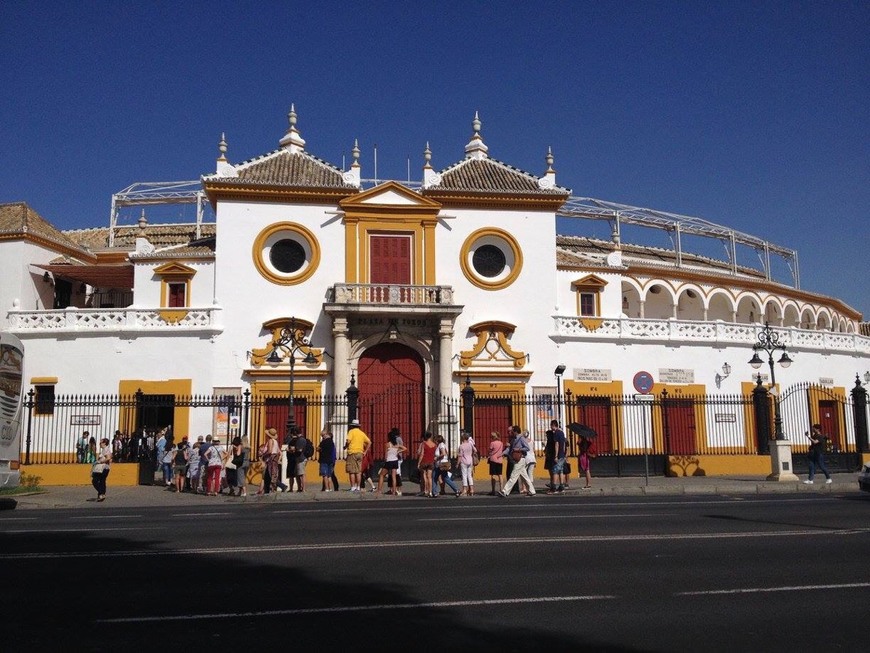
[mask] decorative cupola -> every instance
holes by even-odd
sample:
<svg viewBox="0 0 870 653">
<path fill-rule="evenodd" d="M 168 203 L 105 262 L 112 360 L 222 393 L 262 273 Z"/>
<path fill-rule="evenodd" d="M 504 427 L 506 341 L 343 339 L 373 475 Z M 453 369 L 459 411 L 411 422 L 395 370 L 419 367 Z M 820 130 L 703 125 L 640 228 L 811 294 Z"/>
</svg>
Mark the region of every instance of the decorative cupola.
<svg viewBox="0 0 870 653">
<path fill-rule="evenodd" d="M 290 111 L 288 114 L 289 128 L 287 132 L 279 142 L 280 146 L 291 153 L 304 152 L 305 143 L 296 127 L 297 119 L 297 115 L 295 111 L 295 104 L 291 103 Z"/>
<path fill-rule="evenodd" d="M 435 172 L 431 165 L 432 153 L 429 146 L 428 140 L 424 152 L 424 157 L 425 163 L 423 169 L 423 181 L 422 185 L 424 189 L 427 188 L 438 185 L 441 181 L 441 175 Z"/>
<path fill-rule="evenodd" d="M 470 141 L 465 147 L 466 158 L 475 159 L 484 159 L 488 158 L 488 148 L 484 143 L 480 135 L 481 125 L 477 110 L 473 122 L 473 129 L 474 133 Z"/>
<path fill-rule="evenodd" d="M 355 139 L 351 152 L 353 160 L 349 170 L 343 174 L 343 179 L 345 182 L 358 188 L 361 186 L 361 166 L 359 162 L 360 152 L 357 139 Z"/>
<path fill-rule="evenodd" d="M 227 150 L 227 143 L 225 137 L 225 133 L 222 133 L 219 143 L 219 156 L 217 160 L 216 171 L 216 175 L 224 177 L 237 177 L 237 172 L 235 167 L 230 164 L 226 156 Z"/>
<path fill-rule="evenodd" d="M 547 165 L 547 169 L 543 177 L 539 178 L 538 186 L 542 189 L 548 189 L 556 187 L 556 172 L 553 167 L 554 159 L 552 152 L 552 148 L 548 146 L 548 150 L 545 159 Z"/>
</svg>

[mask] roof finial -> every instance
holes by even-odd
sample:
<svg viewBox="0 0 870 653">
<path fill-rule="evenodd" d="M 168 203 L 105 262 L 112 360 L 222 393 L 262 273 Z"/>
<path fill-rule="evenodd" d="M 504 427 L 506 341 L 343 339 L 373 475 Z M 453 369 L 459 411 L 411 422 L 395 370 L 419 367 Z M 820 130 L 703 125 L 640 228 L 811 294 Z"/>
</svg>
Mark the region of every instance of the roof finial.
<svg viewBox="0 0 870 653">
<path fill-rule="evenodd" d="M 217 160 L 223 162 L 227 161 L 226 155 L 227 149 L 227 143 L 225 137 L 225 133 L 222 132 L 221 136 L 221 140 L 219 142 L 219 149 L 220 155 Z"/>
<path fill-rule="evenodd" d="M 147 226 L 148 222 L 145 215 L 145 208 L 142 207 L 140 217 L 138 220 L 138 225 L 140 229 L 144 230 Z"/>
<path fill-rule="evenodd" d="M 296 127 L 297 119 L 297 115 L 295 111 L 295 104 L 291 103 L 291 107 L 288 116 L 289 127 L 287 133 L 279 142 L 282 147 L 292 153 L 300 152 L 304 151 L 305 141 L 301 137 Z"/>
<path fill-rule="evenodd" d="M 358 146 L 358 139 L 354 138 L 354 145 L 352 149 L 352 154 L 353 160 L 352 167 L 360 167 L 359 159 L 360 155 L 360 150 Z"/>
<path fill-rule="evenodd" d="M 431 164 L 432 154 L 430 148 L 429 143 L 427 140 L 426 145 L 424 152 L 424 159 L 425 161 L 424 168 L 431 168 Z"/>
<path fill-rule="evenodd" d="M 466 158 L 484 159 L 487 158 L 488 147 L 484 144 L 480 134 L 481 122 L 477 111 L 475 111 L 474 119 L 472 124 L 474 132 L 470 142 L 465 146 Z"/>
<path fill-rule="evenodd" d="M 548 146 L 548 149 L 546 157 L 546 162 L 548 167 L 546 172 L 555 172 L 553 168 L 554 159 L 551 146 Z"/>
</svg>

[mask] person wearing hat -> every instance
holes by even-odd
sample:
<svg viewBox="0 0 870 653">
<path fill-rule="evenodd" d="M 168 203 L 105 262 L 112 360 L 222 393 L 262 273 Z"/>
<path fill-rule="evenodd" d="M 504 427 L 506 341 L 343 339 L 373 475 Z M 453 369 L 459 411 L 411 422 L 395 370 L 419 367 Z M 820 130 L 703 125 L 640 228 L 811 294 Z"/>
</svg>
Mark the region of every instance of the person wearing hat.
<svg viewBox="0 0 870 653">
<path fill-rule="evenodd" d="M 263 446 L 265 451 L 261 454 L 261 459 L 265 467 L 263 474 L 263 485 L 257 494 L 276 492 L 279 478 L 280 447 L 277 440 L 278 436 L 277 430 L 273 428 L 268 428 L 265 433 L 266 435 L 266 441 Z"/>
<path fill-rule="evenodd" d="M 350 492 L 360 492 L 360 486 L 363 457 L 370 447 L 371 442 L 367 435 L 362 431 L 358 420 L 355 419 L 350 422 L 350 429 L 347 435 L 345 447 L 347 451 L 346 468 L 351 486 Z"/>
</svg>

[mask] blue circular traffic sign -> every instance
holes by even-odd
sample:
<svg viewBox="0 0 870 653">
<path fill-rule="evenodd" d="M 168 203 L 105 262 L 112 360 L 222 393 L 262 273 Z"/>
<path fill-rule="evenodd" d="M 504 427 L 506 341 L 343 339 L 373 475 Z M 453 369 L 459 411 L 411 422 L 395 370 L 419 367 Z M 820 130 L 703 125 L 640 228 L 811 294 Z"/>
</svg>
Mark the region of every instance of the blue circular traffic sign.
<svg viewBox="0 0 870 653">
<path fill-rule="evenodd" d="M 654 382 L 652 375 L 648 372 L 644 371 L 640 371 L 633 377 L 633 384 L 636 391 L 641 394 L 648 394 L 652 389 Z"/>
</svg>

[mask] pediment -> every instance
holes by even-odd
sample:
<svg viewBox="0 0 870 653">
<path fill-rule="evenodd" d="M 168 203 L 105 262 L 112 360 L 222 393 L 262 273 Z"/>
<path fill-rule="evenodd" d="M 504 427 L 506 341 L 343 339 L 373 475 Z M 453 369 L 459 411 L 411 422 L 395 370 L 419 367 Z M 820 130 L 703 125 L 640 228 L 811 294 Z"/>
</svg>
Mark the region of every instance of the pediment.
<svg viewBox="0 0 870 653">
<path fill-rule="evenodd" d="M 422 211 L 433 212 L 439 210 L 442 205 L 438 202 L 427 198 L 397 182 L 389 181 L 345 199 L 340 202 L 341 208 L 348 212 L 355 211 L 370 211 L 378 208 Z"/>
<path fill-rule="evenodd" d="M 162 276 L 192 276 L 196 274 L 196 270 L 192 268 L 177 262 L 172 261 L 154 268 L 154 274 Z"/>
<path fill-rule="evenodd" d="M 593 274 L 591 274 L 571 282 L 572 289 L 584 288 L 585 289 L 601 289 L 605 287 L 608 282 Z"/>
</svg>

